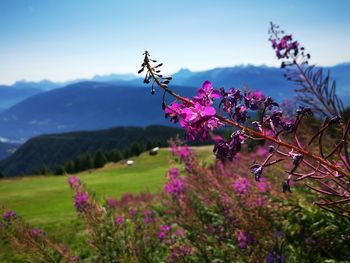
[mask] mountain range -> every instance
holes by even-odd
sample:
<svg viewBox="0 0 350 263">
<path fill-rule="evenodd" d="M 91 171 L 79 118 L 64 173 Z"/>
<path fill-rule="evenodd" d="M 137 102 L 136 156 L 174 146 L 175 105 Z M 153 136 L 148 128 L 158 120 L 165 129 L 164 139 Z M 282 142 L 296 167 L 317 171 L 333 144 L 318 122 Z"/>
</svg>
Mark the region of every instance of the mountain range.
<svg viewBox="0 0 350 263">
<path fill-rule="evenodd" d="M 90 81 L 77 80 L 64 83 L 57 83 L 46 81 L 36 83 L 20 81 L 11 86 L 0 86 L 0 106 L 4 109 L 0 114 L 0 137 L 21 142 L 38 135 L 73 131 L 102 129 L 117 126 L 145 126 L 154 124 L 169 125 L 169 121 L 164 119 L 164 114 L 161 108 L 162 92 L 158 91 L 153 97 L 150 93 L 150 87 L 142 83 L 142 79 L 131 74 L 96 76 Z M 187 69 L 183 69 L 174 74 L 171 87 L 183 95 L 188 97 L 194 95 L 198 87 L 206 80 L 210 80 L 216 88 L 222 87 L 229 88 L 233 87 L 240 88 L 246 85 L 253 90 L 260 90 L 279 101 L 286 99 L 292 100 L 294 93 L 294 86 L 283 77 L 283 70 L 273 67 L 248 65 L 224 68 L 220 68 L 199 72 L 193 72 Z M 331 74 L 338 81 L 337 91 L 347 106 L 350 101 L 350 63 L 338 65 L 330 68 Z M 173 101 L 172 97 L 167 99 L 168 103 Z M 7 92 L 9 96 L 1 96 Z M 15 105 L 8 106 L 15 101 Z"/>
</svg>

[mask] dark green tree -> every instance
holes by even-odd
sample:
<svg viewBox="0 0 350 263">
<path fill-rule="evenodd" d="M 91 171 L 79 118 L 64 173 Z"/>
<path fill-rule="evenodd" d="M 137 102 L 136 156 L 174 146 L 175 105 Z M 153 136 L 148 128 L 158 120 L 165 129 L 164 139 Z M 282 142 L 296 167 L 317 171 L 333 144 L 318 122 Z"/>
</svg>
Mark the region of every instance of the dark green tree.
<svg viewBox="0 0 350 263">
<path fill-rule="evenodd" d="M 83 161 L 82 159 L 84 170 L 86 170 L 93 169 L 94 167 L 94 161 L 92 156 L 88 153 L 83 156 Z"/>
<path fill-rule="evenodd" d="M 132 144 L 130 148 L 130 152 L 131 156 L 139 156 L 142 152 L 143 150 L 140 144 L 135 142 L 135 143 Z"/>
<path fill-rule="evenodd" d="M 69 161 L 65 164 L 64 168 L 67 173 L 72 174 L 76 172 L 75 168 L 74 163 L 73 161 Z"/>
<path fill-rule="evenodd" d="M 51 175 L 52 173 L 52 171 L 45 165 L 43 165 L 38 172 L 39 175 Z"/>
<path fill-rule="evenodd" d="M 131 155 L 130 150 L 127 148 L 123 150 L 123 159 L 128 159 Z"/>
<path fill-rule="evenodd" d="M 66 172 L 64 166 L 60 166 L 56 169 L 55 174 L 56 175 L 64 175 Z"/>
<path fill-rule="evenodd" d="M 97 151 L 94 156 L 94 168 L 100 168 L 104 166 L 107 162 L 107 160 L 103 152 L 101 151 Z"/>
</svg>

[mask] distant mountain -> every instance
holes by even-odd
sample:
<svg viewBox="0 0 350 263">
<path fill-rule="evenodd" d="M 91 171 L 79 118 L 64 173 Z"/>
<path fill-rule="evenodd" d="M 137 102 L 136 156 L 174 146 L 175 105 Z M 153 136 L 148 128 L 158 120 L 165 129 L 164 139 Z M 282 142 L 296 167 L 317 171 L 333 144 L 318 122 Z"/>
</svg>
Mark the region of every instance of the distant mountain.
<svg viewBox="0 0 350 263">
<path fill-rule="evenodd" d="M 216 88 L 223 87 L 227 89 L 232 87 L 239 88 L 243 87 L 245 85 L 251 89 L 261 90 L 266 94 L 271 96 L 279 101 L 286 99 L 293 100 L 295 86 L 284 78 L 284 70 L 273 67 L 247 65 L 245 66 L 240 66 L 221 68 L 217 68 L 205 71 L 197 72 L 193 72 L 187 69 L 182 69 L 173 75 L 173 84 L 177 85 L 192 86 L 198 87 L 206 80 L 210 80 Z M 344 63 L 333 67 L 325 68 L 330 70 L 330 76 L 337 81 L 337 92 L 348 106 L 350 103 L 350 63 Z"/>
<path fill-rule="evenodd" d="M 4 112 L 0 113 L 0 136 L 8 139 L 17 140 L 25 140 L 31 137 L 46 133 L 58 133 L 70 131 L 85 130 L 93 130 L 119 126 L 145 126 L 153 124 L 165 124 L 169 125 L 169 121 L 164 119 L 164 114 L 161 108 L 162 92 L 158 92 L 152 96 L 150 91 L 150 87 L 130 85 L 120 85 L 108 83 L 92 82 L 81 82 L 58 89 L 38 94 L 27 99 L 17 104 Z M 178 87 L 173 88 L 186 96 L 192 96 L 195 92 L 194 88 Z"/>
<path fill-rule="evenodd" d="M 5 110 L 31 96 L 47 91 L 66 86 L 70 84 L 79 83 L 77 82 L 87 81 L 87 79 L 77 79 L 63 82 L 55 82 L 48 80 L 42 80 L 37 82 L 33 81 L 20 80 L 11 85 L 0 85 L 0 112 Z M 108 75 L 96 75 L 90 80 L 94 81 L 105 82 L 123 82 L 123 83 L 127 81 L 131 83 L 137 83 L 138 77 L 133 74 L 112 74 Z M 142 83 L 139 79 L 138 83 Z"/>
<path fill-rule="evenodd" d="M 33 88 L 27 89 L 29 88 L 15 87 L 3 85 L 0 85 L 0 112 L 5 110 L 12 106 L 29 97 L 39 93 L 42 92 L 40 89 Z"/>
<path fill-rule="evenodd" d="M 91 81 L 104 82 L 109 82 L 118 80 L 123 81 L 128 81 L 132 80 L 137 79 L 137 76 L 133 74 L 129 73 L 130 74 L 118 74 L 100 75 L 95 75 L 92 79 L 88 79 Z"/>
<path fill-rule="evenodd" d="M 4 159 L 8 157 L 16 151 L 20 146 L 21 145 L 17 143 L 7 142 L 0 141 L 0 160 Z"/>
<path fill-rule="evenodd" d="M 142 78 L 136 78 L 131 74 L 113 74 L 105 76 L 94 76 L 101 82 L 91 81 L 83 81 L 67 85 L 61 88 L 42 92 L 37 88 L 26 92 L 35 92 L 29 98 L 0 113 L 0 136 L 14 140 L 24 140 L 45 133 L 53 133 L 80 130 L 88 130 L 101 129 L 121 125 L 130 125 L 145 126 L 153 124 L 170 124 L 163 117 L 163 113 L 160 108 L 162 92 L 158 92 L 155 96 L 150 96 L 150 88 L 142 83 Z M 246 86 L 253 90 L 259 90 L 279 101 L 287 99 L 292 100 L 295 95 L 294 91 L 295 86 L 283 77 L 283 70 L 273 67 L 248 65 L 224 68 L 220 68 L 199 72 L 193 72 L 187 69 L 182 69 L 173 75 L 172 87 L 179 90 L 185 96 L 192 96 L 205 80 L 210 80 L 216 88 L 224 87 L 227 89 L 232 87 L 239 88 Z M 330 68 L 331 74 L 337 81 L 337 91 L 346 105 L 350 105 L 350 63 L 344 63 Z M 16 83 L 16 89 L 23 88 L 24 84 L 31 84 L 26 82 Z M 0 94 L 10 89 L 0 88 Z M 36 87 L 46 84 L 52 85 L 45 81 Z M 18 92 L 22 96 L 27 94 Z"/>
<path fill-rule="evenodd" d="M 145 145 L 149 142 L 156 141 L 166 146 L 168 140 L 178 134 L 183 136 L 183 132 L 181 129 L 162 126 L 150 126 L 146 128 L 134 127 L 120 127 L 97 131 L 64 133 L 60 134 L 44 135 L 30 139 L 24 144 L 12 155 L 8 158 L 0 162 L 0 171 L 7 176 L 13 176 L 25 174 L 31 174 L 45 166 L 54 171 L 57 168 L 78 155 L 88 153 L 93 154 L 99 150 L 109 150 L 118 149 L 122 150 L 129 147 L 134 142 Z"/>
</svg>

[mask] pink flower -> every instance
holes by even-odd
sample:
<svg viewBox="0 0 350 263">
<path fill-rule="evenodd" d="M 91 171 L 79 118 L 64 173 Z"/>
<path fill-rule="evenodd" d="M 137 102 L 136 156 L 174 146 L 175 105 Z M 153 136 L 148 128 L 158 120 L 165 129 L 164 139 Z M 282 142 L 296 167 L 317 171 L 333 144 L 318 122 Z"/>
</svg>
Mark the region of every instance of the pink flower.
<svg viewBox="0 0 350 263">
<path fill-rule="evenodd" d="M 184 108 L 181 112 L 181 114 L 184 114 L 184 118 L 183 118 L 185 122 L 190 122 L 194 121 L 194 122 L 202 120 L 204 118 L 210 117 L 215 115 L 216 113 L 216 111 L 214 107 L 210 106 L 204 106 L 197 102 L 193 106 L 186 108 Z"/>
<path fill-rule="evenodd" d="M 16 212 L 12 210 L 11 210 L 4 212 L 3 215 L 2 214 L 4 220 L 6 221 L 10 221 L 16 217 Z"/>
<path fill-rule="evenodd" d="M 170 226 L 166 225 L 162 225 L 160 228 L 160 231 L 167 233 L 168 232 L 171 230 Z"/>
<path fill-rule="evenodd" d="M 213 89 L 212 83 L 208 81 L 205 81 L 202 86 L 202 87 L 197 90 L 198 97 L 195 97 L 195 100 L 199 100 L 203 99 L 207 102 L 211 104 L 213 99 L 217 99 L 221 97 L 221 95 L 220 91 Z"/>
<path fill-rule="evenodd" d="M 179 177 L 172 178 L 165 184 L 164 188 L 164 191 L 169 194 L 174 198 L 176 198 L 180 196 L 185 190 L 185 183 L 183 178 Z"/>
<path fill-rule="evenodd" d="M 74 188 L 78 186 L 80 182 L 80 179 L 78 177 L 74 176 L 70 176 L 67 181 L 72 189 L 73 188 Z"/>
<path fill-rule="evenodd" d="M 261 178 L 257 183 L 257 185 L 259 193 L 265 193 L 267 190 L 268 185 L 265 179 L 263 178 Z"/>
<path fill-rule="evenodd" d="M 117 202 L 114 198 L 110 197 L 111 198 L 107 198 L 106 202 L 108 206 L 112 207 L 116 207 L 117 203 Z"/>
<path fill-rule="evenodd" d="M 117 216 L 115 219 L 115 224 L 118 225 L 122 225 L 124 222 L 124 217 L 122 216 Z"/>
<path fill-rule="evenodd" d="M 89 196 L 87 192 L 83 192 L 77 191 L 74 198 L 74 205 L 77 211 L 79 212 L 83 212 L 87 204 L 88 204 Z"/>
<path fill-rule="evenodd" d="M 179 169 L 175 167 L 171 168 L 168 170 L 168 177 L 171 178 L 176 178 L 178 177 L 180 173 L 179 174 Z"/>
<path fill-rule="evenodd" d="M 165 238 L 166 234 L 163 232 L 159 232 L 158 236 L 159 240 L 160 238 L 161 240 Z"/>
<path fill-rule="evenodd" d="M 237 230 L 236 234 L 236 238 L 240 249 L 244 249 L 248 246 L 249 242 L 249 236 L 245 232 L 241 230 Z"/>
<path fill-rule="evenodd" d="M 30 231 L 30 235 L 34 238 L 36 238 L 43 237 L 44 235 L 44 234 L 42 230 L 38 228 L 34 228 Z"/>
<path fill-rule="evenodd" d="M 185 236 L 185 232 L 184 229 L 180 228 L 179 229 L 178 228 L 176 232 L 179 237 L 184 237 Z"/>
<path fill-rule="evenodd" d="M 249 180 L 246 178 L 240 178 L 236 180 L 235 179 L 234 185 L 234 189 L 237 194 L 242 194 L 249 188 L 250 184 Z"/>
<path fill-rule="evenodd" d="M 180 105 L 176 102 L 173 102 L 173 103 L 165 108 L 165 118 L 170 117 L 170 121 L 176 123 L 179 121 L 179 118 L 181 111 Z"/>
</svg>

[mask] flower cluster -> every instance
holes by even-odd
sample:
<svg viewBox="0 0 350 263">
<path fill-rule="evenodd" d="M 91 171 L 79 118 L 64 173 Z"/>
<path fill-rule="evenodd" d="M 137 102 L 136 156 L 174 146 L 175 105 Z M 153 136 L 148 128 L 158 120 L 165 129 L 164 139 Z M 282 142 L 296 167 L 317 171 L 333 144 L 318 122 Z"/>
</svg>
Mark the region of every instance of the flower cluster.
<svg viewBox="0 0 350 263">
<path fill-rule="evenodd" d="M 74 206 L 78 212 L 82 213 L 87 205 L 89 200 L 89 196 L 88 192 L 85 192 L 77 191 L 74 197 Z"/>
<path fill-rule="evenodd" d="M 254 244 L 255 242 L 254 238 L 251 238 L 253 237 L 244 231 L 239 229 L 236 232 L 236 239 L 238 243 L 238 245 L 240 249 L 246 249 L 250 244 Z"/>
<path fill-rule="evenodd" d="M 234 181 L 234 186 L 233 184 L 234 190 L 235 192 L 240 195 L 240 194 L 244 194 L 249 187 L 250 187 L 250 183 L 248 179 L 243 177 L 241 178 L 239 178 Z"/>
<path fill-rule="evenodd" d="M 185 129 L 187 136 L 187 140 L 194 141 L 198 134 L 202 141 L 209 137 L 209 132 L 223 125 L 215 115 L 216 111 L 213 106 L 214 100 L 220 98 L 220 92 L 214 89 L 212 85 L 209 81 L 203 83 L 202 87 L 198 89 L 197 94 L 190 102 L 184 102 L 180 104 L 175 102 L 165 108 L 165 116 L 170 118 L 172 122 L 179 122 L 181 126 Z"/>
<path fill-rule="evenodd" d="M 244 142 L 245 138 L 244 136 L 244 132 L 240 131 L 235 131 L 237 132 L 232 133 L 231 137 L 227 140 L 225 140 L 220 136 L 218 135 L 213 138 L 214 144 L 213 152 L 215 153 L 217 159 L 224 161 L 227 159 L 231 161 L 232 161 L 236 154 L 240 151 L 241 147 L 241 146 Z"/>
<path fill-rule="evenodd" d="M 16 212 L 12 210 L 11 210 L 4 212 L 3 215 L 2 214 L 4 220 L 8 222 L 15 218 L 16 216 Z"/>
<path fill-rule="evenodd" d="M 174 198 L 176 198 L 180 196 L 185 190 L 185 184 L 184 179 L 180 177 L 179 172 L 180 171 L 176 168 L 171 168 L 168 172 L 168 181 L 165 185 L 164 187 L 164 191 L 169 194 Z"/>
<path fill-rule="evenodd" d="M 80 179 L 78 177 L 74 176 L 70 176 L 67 181 L 71 188 L 76 188 L 80 183 Z"/>
<path fill-rule="evenodd" d="M 30 232 L 31 237 L 34 238 L 39 238 L 44 236 L 44 233 L 41 229 L 37 228 L 33 228 Z"/>
<path fill-rule="evenodd" d="M 118 225 L 122 225 L 123 224 L 125 220 L 124 217 L 119 215 L 120 216 L 116 216 L 115 220 L 115 224 Z"/>
<path fill-rule="evenodd" d="M 278 59 L 288 58 L 292 55 L 297 56 L 299 52 L 299 44 L 297 41 L 293 41 L 292 35 L 285 35 L 280 39 L 270 39 L 273 49 L 276 51 L 276 55 Z M 290 52 L 293 51 L 293 53 Z"/>
</svg>

